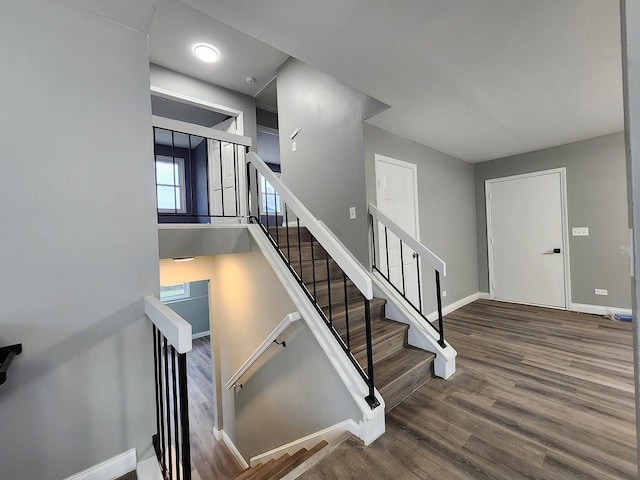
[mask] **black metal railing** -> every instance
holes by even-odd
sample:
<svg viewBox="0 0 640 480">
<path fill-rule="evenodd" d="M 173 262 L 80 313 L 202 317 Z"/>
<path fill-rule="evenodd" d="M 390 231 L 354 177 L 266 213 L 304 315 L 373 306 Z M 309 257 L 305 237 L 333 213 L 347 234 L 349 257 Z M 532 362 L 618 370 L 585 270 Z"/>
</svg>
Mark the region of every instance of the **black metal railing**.
<svg viewBox="0 0 640 480">
<path fill-rule="evenodd" d="M 12 362 L 14 358 L 22 353 L 22 344 L 15 344 L 10 346 L 0 347 L 0 386 L 6 382 L 8 369 Z"/>
<path fill-rule="evenodd" d="M 224 141 L 157 127 L 153 127 L 154 143 L 156 195 L 158 223 L 210 223 L 211 218 L 222 218 L 237 217 L 241 215 L 240 168 L 243 164 L 247 146 L 229 141 Z"/>
<path fill-rule="evenodd" d="M 395 291 L 399 293 L 416 312 L 432 327 L 439 333 L 438 344 L 444 348 L 448 347 L 445 341 L 442 310 L 442 300 L 440 278 L 440 271 L 434 267 L 437 311 L 437 325 L 429 321 L 425 312 L 422 296 L 422 284 L 421 265 L 423 258 L 416 245 L 417 241 L 412 242 L 415 248 L 410 246 L 406 236 L 401 234 L 401 228 L 386 217 L 384 223 L 377 217 L 382 216 L 378 211 L 375 216 L 370 211 L 369 216 L 372 247 L 372 268 L 380 274 Z M 420 251 L 429 251 L 424 246 Z"/>
<path fill-rule="evenodd" d="M 186 353 L 177 353 L 175 348 L 167 340 L 154 324 L 153 328 L 156 416 L 156 424 L 157 432 L 153 437 L 153 444 L 160 467 L 164 478 L 168 480 L 191 480 L 191 465 L 189 427 L 189 419 Z"/>
<path fill-rule="evenodd" d="M 301 224 L 300 218 L 286 202 L 281 199 L 277 180 L 272 178 L 270 182 L 260 173 L 253 163 L 249 162 L 247 166 L 248 202 L 249 220 L 261 226 L 263 231 L 319 314 L 349 359 L 368 386 L 368 394 L 365 399 L 372 409 L 379 405 L 375 392 L 370 302 L 357 288 L 311 232 Z M 365 350 L 354 353 L 353 332 L 363 329 L 365 341 Z M 361 364 L 366 362 L 364 369 Z"/>
</svg>

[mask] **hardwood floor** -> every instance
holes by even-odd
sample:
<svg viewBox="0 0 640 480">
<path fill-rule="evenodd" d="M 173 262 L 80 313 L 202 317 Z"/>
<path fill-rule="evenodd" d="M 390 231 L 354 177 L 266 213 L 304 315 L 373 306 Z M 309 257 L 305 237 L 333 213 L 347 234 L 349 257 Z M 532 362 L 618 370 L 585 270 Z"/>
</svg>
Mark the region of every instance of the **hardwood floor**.
<svg viewBox="0 0 640 480">
<path fill-rule="evenodd" d="M 222 441 L 216 441 L 213 432 L 213 423 L 214 413 L 211 363 L 210 336 L 193 339 L 193 349 L 187 355 L 187 361 L 189 401 L 190 435 L 191 448 L 192 476 L 193 480 L 212 480 L 231 479 L 242 470 L 231 453 Z"/>
<path fill-rule="evenodd" d="M 616 322 L 597 316 L 497 302 L 479 300 L 449 315 L 445 320 L 446 337 L 458 349 L 457 372 L 449 381 L 434 379 L 419 389 L 387 415 L 386 433 L 368 448 L 353 436 L 300 478 L 307 479 L 492 479 L 496 480 L 539 479 L 637 479 L 631 323 Z"/>
</svg>

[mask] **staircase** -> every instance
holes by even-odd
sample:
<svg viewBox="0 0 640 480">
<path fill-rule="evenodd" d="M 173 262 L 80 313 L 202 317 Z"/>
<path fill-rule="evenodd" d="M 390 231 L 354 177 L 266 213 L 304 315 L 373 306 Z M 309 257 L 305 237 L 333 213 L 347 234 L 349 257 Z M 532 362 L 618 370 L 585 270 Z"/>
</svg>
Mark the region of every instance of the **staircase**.
<svg viewBox="0 0 640 480">
<path fill-rule="evenodd" d="M 277 459 L 273 459 L 267 462 L 248 468 L 235 477 L 234 480 L 273 480 L 281 478 L 309 459 L 323 448 L 329 444 L 324 440 L 309 450 L 303 448 L 292 455 L 286 454 Z"/>
<path fill-rule="evenodd" d="M 343 273 L 318 242 L 314 240 L 306 228 L 290 228 L 288 234 L 285 227 L 269 227 L 272 238 L 308 291 L 317 299 L 317 303 L 327 318 L 332 320 L 332 326 L 348 346 L 358 363 L 367 371 L 367 360 L 365 326 L 365 311 L 364 298 L 359 291 Z M 370 308 L 375 385 L 385 402 L 387 412 L 397 405 L 409 395 L 432 377 L 434 354 L 408 345 L 408 325 L 385 318 L 385 308 L 386 300 L 375 298 L 370 302 Z"/>
</svg>

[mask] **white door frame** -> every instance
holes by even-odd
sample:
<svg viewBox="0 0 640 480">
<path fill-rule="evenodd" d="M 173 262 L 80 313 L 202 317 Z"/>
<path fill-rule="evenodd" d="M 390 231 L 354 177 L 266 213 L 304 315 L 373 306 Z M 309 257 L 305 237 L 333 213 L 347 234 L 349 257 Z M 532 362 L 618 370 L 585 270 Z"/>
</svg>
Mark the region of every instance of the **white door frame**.
<svg viewBox="0 0 640 480">
<path fill-rule="evenodd" d="M 516 175 L 485 180 L 485 195 L 487 242 L 490 298 L 495 299 L 494 283 L 492 237 L 491 224 L 490 191 L 490 186 L 495 183 L 556 173 L 560 174 L 562 230 L 563 237 L 562 241 L 564 271 L 565 309 L 569 310 L 572 303 L 571 298 L 570 252 L 569 247 L 568 211 L 567 202 L 566 173 L 566 167 L 539 171 Z"/>
<path fill-rule="evenodd" d="M 379 168 L 378 166 L 380 162 L 390 163 L 390 164 L 413 170 L 414 188 L 415 224 L 415 240 L 420 241 L 419 205 L 418 180 L 417 164 L 404 161 L 383 155 L 374 153 L 374 175 L 376 199 L 376 205 L 379 205 L 377 196 L 378 190 L 377 185 Z M 419 296 L 420 294 L 420 304 L 424 306 L 424 296 L 423 292 L 424 288 L 423 273 L 422 263 L 419 270 L 420 274 L 419 282 L 420 282 Z M 373 227 L 377 229 L 377 225 Z"/>
</svg>

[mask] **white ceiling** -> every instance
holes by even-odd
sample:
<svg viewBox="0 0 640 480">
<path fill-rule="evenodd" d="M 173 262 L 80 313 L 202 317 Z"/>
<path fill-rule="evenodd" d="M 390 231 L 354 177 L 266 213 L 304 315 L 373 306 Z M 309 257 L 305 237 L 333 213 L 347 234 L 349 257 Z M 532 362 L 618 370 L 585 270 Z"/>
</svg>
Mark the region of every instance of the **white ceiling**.
<svg viewBox="0 0 640 480">
<path fill-rule="evenodd" d="M 276 73 L 276 69 L 287 59 L 288 55 L 230 27 L 177 0 L 158 0 L 158 4 L 151 27 L 149 39 L 150 62 L 160 65 L 215 84 L 253 96 L 271 81 Z M 217 48 L 221 58 L 215 63 L 203 63 L 192 54 L 192 48 L 197 43 L 207 43 Z M 250 76 L 256 80 L 254 84 L 248 84 L 245 79 Z"/>
<path fill-rule="evenodd" d="M 478 162 L 581 140 L 623 130 L 619 0 L 385 0 L 333 0 L 313 1 L 261 0 L 184 0 L 192 6 L 276 48 L 326 72 L 392 107 L 368 122 L 470 162 Z M 207 76 L 181 57 L 190 53 L 174 38 L 163 41 L 152 39 L 152 61 L 203 78 Z M 216 34 L 210 41 L 227 47 L 226 34 L 238 36 L 236 31 L 218 27 L 211 29 L 207 18 L 192 12 L 178 17 L 178 30 Z M 175 8 L 159 10 L 151 35 L 175 26 Z M 224 85 L 239 90 L 252 64 L 239 68 Z M 282 58 L 265 46 L 273 58 Z M 233 62 L 243 62 L 234 55 Z"/>
</svg>

